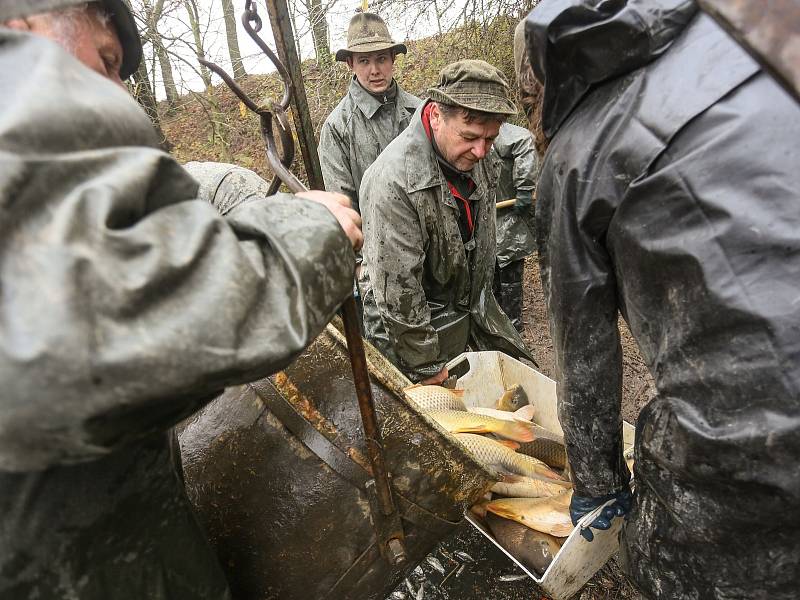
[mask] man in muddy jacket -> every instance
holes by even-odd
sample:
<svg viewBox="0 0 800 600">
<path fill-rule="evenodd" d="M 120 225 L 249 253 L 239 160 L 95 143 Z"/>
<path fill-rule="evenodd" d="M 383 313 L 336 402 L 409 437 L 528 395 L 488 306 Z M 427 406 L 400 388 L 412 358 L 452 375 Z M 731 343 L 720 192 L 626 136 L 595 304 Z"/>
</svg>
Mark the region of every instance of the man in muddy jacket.
<svg viewBox="0 0 800 600">
<path fill-rule="evenodd" d="M 182 485 L 168 431 L 228 385 L 258 379 L 287 364 L 318 333 L 350 291 L 359 217 L 338 204 L 342 197 L 317 191 L 301 199 L 282 194 L 245 201 L 224 216 L 196 196 L 197 183 L 168 155 L 158 149 L 158 139 L 148 119 L 120 83 L 136 69 L 142 52 L 133 19 L 123 0 L 87 4 L 73 0 L 4 0 L 0 5 L 0 198 L 2 202 L 0 376 L 0 596 L 4 600 L 229 599 L 227 582 L 194 517 Z"/>
<path fill-rule="evenodd" d="M 353 74 L 347 94 L 328 117 L 322 127 L 318 152 L 326 190 L 342 193 L 351 198 L 354 207 L 359 210 L 359 190 L 365 171 L 393 139 L 407 127 L 411 116 L 421 101 L 401 88 L 393 77 L 395 56 L 406 51 L 405 45 L 393 42 L 386 25 L 379 15 L 368 13 L 359 13 L 353 17 L 349 25 L 346 48 L 337 51 L 336 59 L 347 63 Z"/>
<path fill-rule="evenodd" d="M 524 259 L 535 251 L 535 240 L 532 224 L 533 194 L 538 174 L 538 161 L 531 133 L 525 129 L 505 122 L 493 144 L 493 150 L 501 160 L 497 188 L 497 201 L 501 202 L 511 200 L 515 202 L 511 207 L 498 208 L 496 221 L 497 237 L 497 262 L 493 289 L 500 305 L 518 331 L 522 332 L 523 284 Z"/>
<path fill-rule="evenodd" d="M 444 364 L 468 348 L 500 350 L 512 355 L 530 358 L 517 331 L 499 307 L 491 289 L 496 255 L 495 230 L 497 163 L 489 154 L 502 122 L 516 109 L 508 97 L 508 85 L 499 70 L 483 61 L 465 60 L 444 67 L 437 87 L 429 89 L 430 99 L 416 111 L 408 128 L 392 143 L 366 172 L 361 190 L 365 237 L 364 265 L 360 282 L 364 294 L 364 323 L 367 337 L 395 364 L 414 381 L 439 382 L 448 376 Z"/>
<path fill-rule="evenodd" d="M 589 0 L 552 0 L 540 3 L 526 19 L 530 62 L 544 87 L 543 130 L 550 140 L 537 193 L 537 226 L 542 277 L 550 313 L 559 385 L 560 415 L 575 483 L 572 510 L 575 519 L 609 500 L 616 502 L 603 520 L 630 509 L 622 544 L 623 557 L 636 584 L 649 599 L 796 599 L 800 584 L 800 405 L 800 152 L 800 108 L 733 40 L 688 0 L 644 0 L 598 4 Z M 658 394 L 639 414 L 636 425 L 635 464 L 636 492 L 631 506 L 628 468 L 623 460 L 620 411 L 622 366 L 617 314 L 623 314 L 655 379 Z"/>
</svg>

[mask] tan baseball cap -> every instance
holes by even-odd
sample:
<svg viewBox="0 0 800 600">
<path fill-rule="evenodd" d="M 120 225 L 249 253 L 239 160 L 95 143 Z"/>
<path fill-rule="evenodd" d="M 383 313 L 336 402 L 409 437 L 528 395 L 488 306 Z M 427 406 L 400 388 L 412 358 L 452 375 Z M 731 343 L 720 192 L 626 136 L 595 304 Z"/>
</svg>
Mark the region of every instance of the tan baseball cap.
<svg viewBox="0 0 800 600">
<path fill-rule="evenodd" d="M 336 61 L 344 61 L 354 53 L 363 53 L 374 52 L 388 49 L 392 49 L 397 53 L 406 53 L 407 49 L 404 44 L 394 42 L 389 33 L 387 25 L 379 15 L 373 13 L 363 12 L 355 15 L 351 20 L 348 28 L 347 47 L 336 51 Z"/>
</svg>

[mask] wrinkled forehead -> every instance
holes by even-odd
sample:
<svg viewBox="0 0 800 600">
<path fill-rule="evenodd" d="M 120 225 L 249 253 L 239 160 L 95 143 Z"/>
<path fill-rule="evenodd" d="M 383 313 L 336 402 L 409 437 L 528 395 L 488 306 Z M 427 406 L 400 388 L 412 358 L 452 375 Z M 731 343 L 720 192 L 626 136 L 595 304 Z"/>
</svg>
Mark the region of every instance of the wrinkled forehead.
<svg viewBox="0 0 800 600">
<path fill-rule="evenodd" d="M 459 115 L 460 119 L 456 126 L 458 132 L 461 136 L 473 138 L 495 138 L 498 134 L 502 123 L 494 119 L 474 119 L 468 122 L 464 115 Z"/>
</svg>

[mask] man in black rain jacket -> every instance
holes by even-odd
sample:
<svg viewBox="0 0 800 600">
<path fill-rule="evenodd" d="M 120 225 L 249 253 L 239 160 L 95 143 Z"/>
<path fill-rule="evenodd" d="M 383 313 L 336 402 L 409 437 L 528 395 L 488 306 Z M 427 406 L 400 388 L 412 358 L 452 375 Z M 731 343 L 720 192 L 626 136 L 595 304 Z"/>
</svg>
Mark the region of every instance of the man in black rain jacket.
<svg viewBox="0 0 800 600">
<path fill-rule="evenodd" d="M 647 597 L 663 599 L 796 599 L 800 585 L 800 146 L 800 107 L 712 21 L 687 0 L 546 0 L 533 10 L 526 22 L 527 49 L 537 78 L 544 84 L 543 129 L 550 141 L 538 189 L 537 230 L 540 261 L 555 348 L 561 418 L 575 480 L 574 515 L 578 517 L 611 498 L 622 513 L 626 508 L 629 473 L 621 452 L 621 353 L 617 321 L 618 311 L 624 316 L 654 377 L 659 394 L 638 415 L 635 455 L 636 492 L 622 542 L 623 557 L 637 586 Z"/>
</svg>

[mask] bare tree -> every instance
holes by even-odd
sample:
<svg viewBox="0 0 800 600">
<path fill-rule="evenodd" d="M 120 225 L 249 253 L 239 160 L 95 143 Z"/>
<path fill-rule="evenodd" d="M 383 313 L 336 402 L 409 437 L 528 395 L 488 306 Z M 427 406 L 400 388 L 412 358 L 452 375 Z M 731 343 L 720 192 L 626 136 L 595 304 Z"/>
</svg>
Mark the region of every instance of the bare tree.
<svg viewBox="0 0 800 600">
<path fill-rule="evenodd" d="M 158 23 L 163 14 L 165 0 L 146 0 L 142 0 L 144 11 L 144 21 L 146 25 L 144 38 L 151 43 L 159 64 L 166 97 L 169 106 L 174 107 L 178 101 L 178 93 L 170 60 L 161 35 L 158 29 Z"/>
<path fill-rule="evenodd" d="M 228 50 L 233 70 L 234 79 L 239 80 L 247 75 L 242 60 L 241 54 L 238 43 L 238 38 L 236 26 L 236 17 L 233 5 L 233 0 L 221 0 L 223 9 L 223 14 L 226 32 L 226 38 Z"/>
<path fill-rule="evenodd" d="M 210 71 L 200 63 L 199 72 L 205 86 L 205 94 L 203 100 L 211 106 L 208 111 L 201 100 L 200 105 L 206 110 L 211 127 L 211 144 L 219 144 L 223 156 L 223 160 L 230 161 L 230 151 L 227 133 L 228 126 L 223 113 L 216 98 L 212 84 Z M 198 61 L 206 58 L 200 24 L 201 14 L 196 0 L 184 0 L 194 41 L 194 50 Z"/>
<path fill-rule="evenodd" d="M 198 60 L 206 58 L 200 26 L 200 14 L 196 0 L 184 0 L 184 5 L 188 14 L 190 25 L 194 40 L 194 50 Z M 200 74 L 207 91 L 211 91 L 211 76 L 209 70 L 205 67 L 201 65 L 200 70 Z"/>
<path fill-rule="evenodd" d="M 302 0 L 307 12 L 310 23 L 316 58 L 318 63 L 328 65 L 331 61 L 331 54 L 328 37 L 329 36 L 326 14 L 327 10 L 327 6 L 323 5 L 321 0 Z"/>
<path fill-rule="evenodd" d="M 162 147 L 168 148 L 169 144 L 162 130 L 155 96 L 152 89 L 147 69 L 147 61 L 141 60 L 137 70 L 132 76 L 132 80 L 128 84 L 129 89 L 134 98 L 139 102 L 152 122 L 158 134 Z"/>
</svg>

